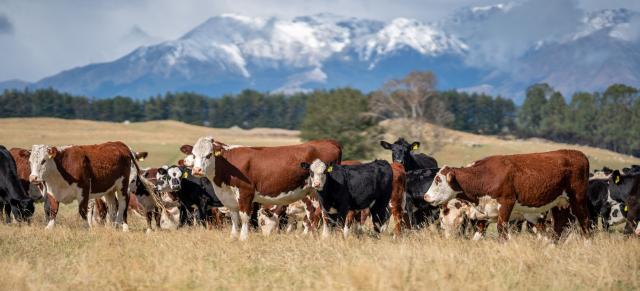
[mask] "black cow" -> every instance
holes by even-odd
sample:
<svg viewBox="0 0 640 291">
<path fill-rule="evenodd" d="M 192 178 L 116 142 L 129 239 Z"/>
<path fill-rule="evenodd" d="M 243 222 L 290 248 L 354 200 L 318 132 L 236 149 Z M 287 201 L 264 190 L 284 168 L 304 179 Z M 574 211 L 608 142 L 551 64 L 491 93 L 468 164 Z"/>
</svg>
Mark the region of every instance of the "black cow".
<svg viewBox="0 0 640 291">
<path fill-rule="evenodd" d="M 344 237 L 348 236 L 357 211 L 369 208 L 375 232 L 379 233 L 381 228 L 390 216 L 387 209 L 392 195 L 392 188 L 393 175 L 391 166 L 388 162 L 381 160 L 376 160 L 372 162 L 358 165 L 332 165 L 328 166 L 318 159 L 311 164 L 301 162 L 301 168 L 308 171 L 311 179 L 310 183 L 317 192 L 317 196 L 323 211 L 323 237 L 328 236 L 328 225 L 329 215 L 335 215 L 335 222 L 344 227 Z"/>
<path fill-rule="evenodd" d="M 401 164 L 405 167 L 405 171 L 410 171 L 419 169 L 436 168 L 438 167 L 438 163 L 434 158 L 422 153 L 416 153 L 412 152 L 419 148 L 421 142 L 414 142 L 410 145 L 405 139 L 401 138 L 391 144 L 385 141 L 381 141 L 380 143 L 383 148 L 392 151 L 392 160 Z"/>
<path fill-rule="evenodd" d="M 189 168 L 182 166 L 172 166 L 165 169 L 160 167 L 158 170 L 156 186 L 158 191 L 166 191 L 173 192 L 180 202 L 180 226 L 184 226 L 184 224 L 191 224 L 194 220 L 205 226 L 205 221 L 213 222 L 215 208 L 224 207 L 216 195 L 212 185 L 206 177 L 197 177 L 192 175 Z M 191 210 L 195 208 L 197 216 L 193 217 L 193 213 Z"/>
<path fill-rule="evenodd" d="M 408 192 L 410 188 L 416 191 L 421 190 L 426 186 L 422 195 L 424 195 L 428 189 L 435 173 L 431 173 L 430 169 L 434 169 L 438 168 L 438 164 L 435 159 L 422 153 L 413 153 L 420 147 L 420 142 L 414 142 L 410 145 L 405 139 L 401 138 L 391 144 L 385 141 L 381 141 L 380 144 L 384 149 L 391 150 L 393 161 L 403 164 L 407 173 L 407 183 L 406 188 Z M 439 213 L 439 208 L 426 203 L 422 197 L 418 198 L 416 193 L 407 193 L 407 197 L 411 203 L 406 203 L 405 212 L 409 214 L 412 228 L 421 228 L 438 219 Z M 419 172 L 409 175 L 409 172 L 422 169 L 428 169 L 424 172 Z M 432 177 L 425 177 L 426 179 L 419 177 L 420 173 L 425 174 Z"/>
<path fill-rule="evenodd" d="M 0 201 L 5 211 L 9 210 L 12 211 L 17 221 L 29 221 L 34 212 L 34 207 L 33 200 L 30 198 L 21 185 L 17 174 L 16 163 L 8 150 L 4 146 L 0 145 Z M 4 205 L 9 205 L 8 207 Z"/>
<path fill-rule="evenodd" d="M 619 170 L 614 170 L 609 179 L 609 191 L 611 200 L 613 200 L 613 204 L 610 216 L 610 224 L 617 221 L 621 216 L 626 223 L 624 230 L 625 235 L 635 232 L 640 235 L 640 228 L 637 223 L 640 221 L 640 173 L 628 174 L 622 174 Z"/>
<path fill-rule="evenodd" d="M 609 222 L 609 218 L 611 210 L 611 204 L 608 199 L 609 188 L 609 184 L 608 180 L 598 179 L 593 179 L 589 181 L 587 193 L 588 199 L 588 208 L 591 226 L 592 230 L 597 227 L 598 220 L 602 220 L 602 226 L 604 230 L 608 230 L 610 225 Z"/>
<path fill-rule="evenodd" d="M 407 213 L 412 214 L 410 217 L 412 227 L 419 228 L 426 227 L 432 223 L 438 221 L 439 213 L 439 208 L 431 205 L 424 200 L 424 193 L 426 193 L 439 170 L 437 167 L 433 169 L 422 169 L 410 171 L 406 173 L 406 197 L 407 201 L 406 206 Z"/>
</svg>

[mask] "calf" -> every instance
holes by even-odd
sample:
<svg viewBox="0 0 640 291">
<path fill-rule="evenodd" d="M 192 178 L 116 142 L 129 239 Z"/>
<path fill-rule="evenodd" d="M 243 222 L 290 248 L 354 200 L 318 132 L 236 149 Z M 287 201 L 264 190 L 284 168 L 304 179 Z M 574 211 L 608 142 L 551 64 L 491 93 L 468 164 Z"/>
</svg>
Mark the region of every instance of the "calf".
<svg viewBox="0 0 640 291">
<path fill-rule="evenodd" d="M 624 234 L 628 234 L 635 233 L 640 235 L 640 228 L 639 224 L 640 218 L 640 173 L 626 174 L 627 175 L 621 173 L 616 169 L 611 175 L 609 182 L 609 201 L 612 205 L 609 220 L 609 224 L 613 224 L 625 222 Z"/>
<path fill-rule="evenodd" d="M 213 187 L 207 178 L 203 177 L 198 177 L 191 175 L 191 170 L 185 167 L 176 166 L 172 166 L 165 169 L 160 167 L 157 172 L 156 185 L 156 189 L 161 192 L 173 192 L 180 202 L 180 226 L 183 226 L 192 215 L 191 209 L 195 208 L 197 212 L 196 220 L 203 225 L 207 222 L 210 226 L 214 223 L 219 224 L 220 218 L 217 209 L 223 206 L 214 191 Z"/>
<path fill-rule="evenodd" d="M 104 144 L 80 146 L 71 146 L 61 149 L 45 145 L 33 145 L 30 160 L 31 171 L 30 178 L 31 183 L 45 183 L 45 187 L 52 193 L 57 201 L 64 203 L 70 203 L 75 200 L 79 200 L 79 214 L 83 220 L 87 221 L 88 199 L 105 196 L 109 210 L 110 221 L 115 221 L 117 226 L 121 225 L 124 231 L 128 231 L 128 227 L 125 214 L 127 210 L 129 198 L 128 192 L 129 180 L 133 163 L 138 172 L 134 156 L 130 149 L 123 142 L 109 142 Z"/>
<path fill-rule="evenodd" d="M 404 183 L 404 171 L 394 174 L 394 170 L 388 162 L 380 160 L 360 165 L 335 165 L 327 167 L 325 163 L 316 159 L 312 164 L 302 163 L 301 167 L 309 172 L 310 183 L 316 189 L 323 212 L 323 237 L 328 237 L 328 214 L 336 214 L 338 223 L 344 226 L 343 235 L 347 237 L 355 217 L 355 211 L 369 208 L 375 232 L 379 232 L 389 217 L 387 208 L 393 197 L 394 201 L 390 204 L 398 225 L 403 222 L 401 200 L 403 193 L 394 193 L 394 190 L 404 192 L 403 185 L 394 185 L 394 180 L 398 183 Z M 400 225 L 395 229 L 399 234 Z"/>
<path fill-rule="evenodd" d="M 249 220 L 253 202 L 271 205 L 286 205 L 301 199 L 309 194 L 311 187 L 306 183 L 307 173 L 298 167 L 301 162 L 311 162 L 318 158 L 327 163 L 340 163 L 342 151 L 340 145 L 334 141 L 328 140 L 310 141 L 299 145 L 272 147 L 231 147 L 214 141 L 212 137 L 203 137 L 198 140 L 193 147 L 186 145 L 180 149 L 186 154 L 193 154 L 194 158 L 193 174 L 197 176 L 206 176 L 211 181 L 216 193 L 226 208 L 230 211 L 232 219 L 232 228 L 231 233 L 233 237 L 237 236 L 238 223 L 242 221 L 240 239 L 245 241 L 248 237 Z"/>
<path fill-rule="evenodd" d="M 10 222 L 10 217 L 8 212 L 13 212 L 15 218 L 18 222 L 25 221 L 29 222 L 34 212 L 34 207 L 33 200 L 28 195 L 21 184 L 18 176 L 16 164 L 10 153 L 4 146 L 0 145 L 0 204 L 2 204 L 7 216 Z"/>
<path fill-rule="evenodd" d="M 423 228 L 438 220 L 439 212 L 439 208 L 427 203 L 424 199 L 424 195 L 431 185 L 439 169 L 435 168 L 436 169 L 422 169 L 410 171 L 406 173 L 406 200 L 407 198 L 406 208 L 409 215 L 411 226 L 415 228 Z"/>
<path fill-rule="evenodd" d="M 579 221 L 583 233 L 587 233 L 589 229 L 587 203 L 587 192 L 589 172 L 589 161 L 582 152 L 571 150 L 561 150 L 543 153 L 495 156 L 489 157 L 462 168 L 443 167 L 438 173 L 425 196 L 426 201 L 435 205 L 440 205 L 462 193 L 472 202 L 477 203 L 480 197 L 488 196 L 499 204 L 498 223 L 497 228 L 501 238 L 507 238 L 507 224 L 513 210 L 523 213 L 544 213 L 552 209 L 555 225 L 556 234 L 560 234 L 567 225 L 561 222 L 567 220 L 561 217 L 561 211 L 556 207 L 568 198 L 572 211 Z"/>
</svg>

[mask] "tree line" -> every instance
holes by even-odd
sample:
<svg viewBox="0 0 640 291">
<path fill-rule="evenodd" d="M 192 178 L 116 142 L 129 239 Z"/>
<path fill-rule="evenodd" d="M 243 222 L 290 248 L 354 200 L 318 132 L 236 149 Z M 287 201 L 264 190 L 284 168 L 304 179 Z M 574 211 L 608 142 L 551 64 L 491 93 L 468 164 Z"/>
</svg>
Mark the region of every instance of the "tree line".
<svg viewBox="0 0 640 291">
<path fill-rule="evenodd" d="M 274 127 L 301 130 L 302 139 L 335 138 L 344 145 L 345 157 L 356 159 L 368 158 L 377 148 L 376 140 L 382 133 L 377 124 L 383 119 L 399 118 L 429 122 L 453 129 L 480 134 L 509 135 L 526 138 L 539 137 L 561 142 L 582 144 L 605 148 L 628 154 L 640 156 L 640 101 L 638 89 L 620 84 L 613 85 L 603 92 L 578 92 L 567 102 L 563 95 L 546 84 L 537 84 L 527 88 L 525 101 L 519 108 L 508 98 L 452 90 L 438 91 L 436 77 L 430 72 L 412 72 L 403 78 L 389 81 L 376 91 L 366 94 L 356 89 L 346 88 L 319 90 L 291 95 L 272 94 L 248 90 L 235 94 L 215 98 L 193 93 L 169 93 L 142 100 L 137 100 L 122 96 L 104 99 L 96 99 L 59 92 L 53 89 L 23 90 L 6 90 L 0 96 L 0 117 L 51 117 L 120 122 L 124 121 L 175 120 L 197 125 L 216 127 Z"/>
</svg>

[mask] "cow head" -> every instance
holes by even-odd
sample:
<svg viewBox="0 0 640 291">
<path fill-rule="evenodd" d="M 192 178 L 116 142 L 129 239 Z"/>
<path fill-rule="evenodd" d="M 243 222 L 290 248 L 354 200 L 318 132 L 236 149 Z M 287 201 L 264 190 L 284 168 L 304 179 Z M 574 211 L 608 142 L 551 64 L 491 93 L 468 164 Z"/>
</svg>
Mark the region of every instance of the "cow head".
<svg viewBox="0 0 640 291">
<path fill-rule="evenodd" d="M 406 161 L 410 158 L 411 152 L 418 149 L 420 145 L 420 142 L 414 142 L 410 144 L 401 137 L 392 144 L 385 141 L 381 141 L 380 144 L 383 148 L 392 151 L 392 158 L 393 162 L 396 162 L 405 165 Z"/>
<path fill-rule="evenodd" d="M 315 189 L 320 191 L 323 190 L 325 184 L 327 179 L 327 174 L 331 172 L 333 168 L 333 164 L 328 166 L 323 162 L 319 159 L 315 159 L 311 164 L 304 162 L 300 164 L 301 168 L 305 170 L 309 171 L 309 185 Z"/>
<path fill-rule="evenodd" d="M 467 202 L 455 198 L 450 200 L 440 208 L 440 224 L 444 234 L 445 238 L 450 238 L 462 234 L 464 221 L 470 217 L 470 213 L 474 208 Z"/>
<path fill-rule="evenodd" d="M 193 155 L 193 167 L 192 174 L 195 176 L 205 176 L 209 177 L 213 175 L 215 167 L 215 156 L 220 155 L 222 150 L 221 146 L 216 145 L 212 137 L 200 137 L 193 146 L 187 145 L 183 145 L 180 150 L 187 155 Z M 184 163 L 187 164 L 186 158 Z"/>
<path fill-rule="evenodd" d="M 433 182 L 424 196 L 425 201 L 433 205 L 440 205 L 449 200 L 453 198 L 457 195 L 462 192 L 455 177 L 455 173 L 454 169 L 446 166 L 444 166 L 436 175 Z"/>
<path fill-rule="evenodd" d="M 186 172 L 183 172 L 178 166 L 172 166 L 167 168 L 158 168 L 156 176 L 156 187 L 157 191 L 162 192 L 170 192 L 179 191 L 181 188 L 181 179 Z"/>
<path fill-rule="evenodd" d="M 50 173 L 50 171 L 56 168 L 54 160 L 55 157 L 58 153 L 58 148 L 45 145 L 33 145 L 31 153 L 29 160 L 31 171 L 29 178 L 30 182 L 35 183 L 40 183 L 46 180 L 46 176 Z"/>
<path fill-rule="evenodd" d="M 279 217 L 270 209 L 261 208 L 258 213 L 258 222 L 263 235 L 268 236 L 276 230 L 278 230 L 279 225 Z"/>
<path fill-rule="evenodd" d="M 623 203 L 613 202 L 611 206 L 611 209 L 609 215 L 608 221 L 607 221 L 609 225 L 614 225 L 622 223 L 626 221 L 626 214 L 627 206 Z"/>
</svg>

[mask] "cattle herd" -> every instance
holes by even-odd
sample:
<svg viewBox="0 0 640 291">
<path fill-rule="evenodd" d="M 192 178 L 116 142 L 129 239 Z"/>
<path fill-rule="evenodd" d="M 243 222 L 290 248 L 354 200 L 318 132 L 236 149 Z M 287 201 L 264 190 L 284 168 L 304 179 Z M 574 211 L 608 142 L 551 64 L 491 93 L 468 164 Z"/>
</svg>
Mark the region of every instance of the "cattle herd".
<svg viewBox="0 0 640 291">
<path fill-rule="evenodd" d="M 43 200 L 47 229 L 54 229 L 59 203 L 68 204 L 77 200 L 79 214 L 89 228 L 100 224 L 111 224 L 128 232 L 128 214 L 135 213 L 147 219 L 147 231 L 199 225 L 212 229 L 230 227 L 231 237 L 247 240 L 251 230 L 259 230 L 265 235 L 275 232 L 294 232 L 301 223 L 304 234 L 321 233 L 322 237 L 328 237 L 333 229 L 340 229 L 344 237 L 360 231 L 370 217 L 373 235 L 383 232 L 392 216 L 395 222 L 393 233 L 398 236 L 408 229 L 419 230 L 432 226 L 446 237 L 467 237 L 480 240 L 485 234 L 489 223 L 496 222 L 499 238 L 504 239 L 513 231 L 530 231 L 541 237 L 559 238 L 565 230 L 575 223 L 586 236 L 600 227 L 607 232 L 611 225 L 624 223 L 625 235 L 640 235 L 640 165 L 615 171 L 608 168 L 589 173 L 589 159 L 580 151 L 568 150 L 526 154 L 490 156 L 463 167 L 439 167 L 436 159 L 417 152 L 420 142 L 410 143 L 401 138 L 392 144 L 381 140 L 380 146 L 391 152 L 391 162 L 377 160 L 367 163 L 343 161 L 341 145 L 331 140 L 316 140 L 297 145 L 273 147 L 257 147 L 228 145 L 208 137 L 201 137 L 193 144 L 179 147 L 184 156 L 176 165 L 142 169 L 137 163 L 147 157 L 147 152 L 136 152 L 120 141 L 101 144 L 61 146 L 33 145 L 31 149 L 7 149 L 0 145 L 0 205 L 7 223 L 29 222 L 34 212 L 34 201 Z"/>
</svg>

